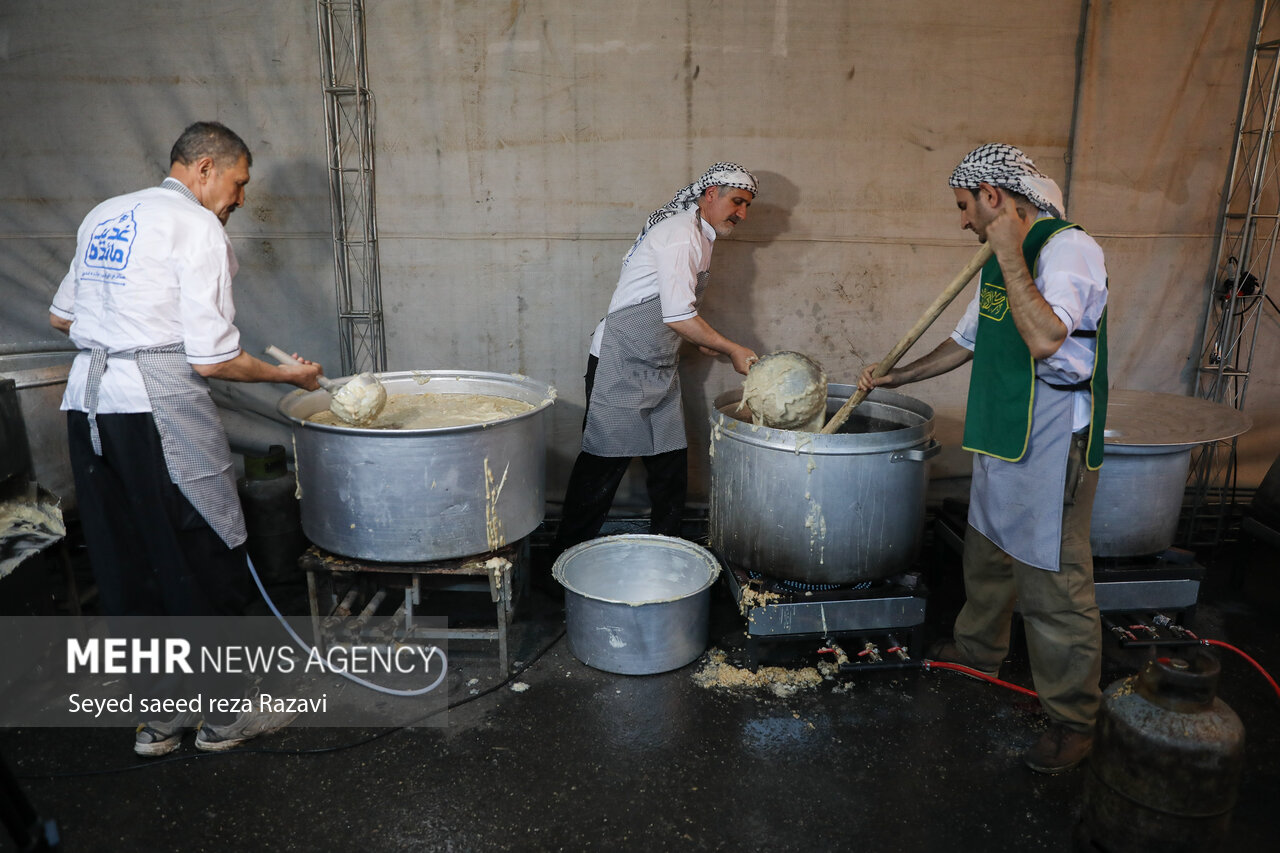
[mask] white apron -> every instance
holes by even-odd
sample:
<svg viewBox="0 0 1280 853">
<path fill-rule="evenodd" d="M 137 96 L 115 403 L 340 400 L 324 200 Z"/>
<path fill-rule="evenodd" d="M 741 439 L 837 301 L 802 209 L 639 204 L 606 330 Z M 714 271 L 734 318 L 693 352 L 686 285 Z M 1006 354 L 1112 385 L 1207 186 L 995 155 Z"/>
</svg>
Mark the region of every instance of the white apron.
<svg viewBox="0 0 1280 853">
<path fill-rule="evenodd" d="M 1060 567 L 1063 509 L 1068 456 L 1071 448 L 1072 394 L 1049 389 L 1037 384 L 1033 406 L 1032 429 L 1026 454 L 1019 462 L 1009 462 L 983 454 L 975 454 L 968 521 L 975 529 L 1017 560 L 1041 569 L 1057 572 Z"/>
</svg>

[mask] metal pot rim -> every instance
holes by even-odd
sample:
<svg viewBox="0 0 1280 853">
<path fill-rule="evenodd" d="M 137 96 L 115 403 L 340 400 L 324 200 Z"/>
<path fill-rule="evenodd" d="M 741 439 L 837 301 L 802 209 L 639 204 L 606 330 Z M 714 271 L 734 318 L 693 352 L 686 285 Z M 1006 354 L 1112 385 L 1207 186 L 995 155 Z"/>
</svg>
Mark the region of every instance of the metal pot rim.
<svg viewBox="0 0 1280 853">
<path fill-rule="evenodd" d="M 934 413 L 932 407 L 917 398 L 884 389 L 876 389 L 867 394 L 866 401 L 901 410 L 919 418 L 919 422 L 883 432 L 820 434 L 758 426 L 727 416 L 719 410 L 724 406 L 742 399 L 742 388 L 724 391 L 714 399 L 711 412 L 712 444 L 721 437 L 768 449 L 812 455 L 851 455 L 891 451 L 919 445 L 932 437 Z M 844 404 L 857 390 L 856 385 L 828 384 L 828 406 Z"/>
<path fill-rule="evenodd" d="M 571 547 L 557 558 L 552 569 L 553 578 L 563 586 L 567 593 L 572 593 L 590 601 L 636 607 L 657 604 L 665 604 L 692 598 L 708 590 L 718 579 L 721 569 L 719 562 L 708 550 L 689 541 L 673 537 L 651 534 L 618 534 L 588 540 Z M 625 544 L 646 544 L 682 552 L 693 557 L 708 568 L 706 581 L 695 589 L 687 591 L 673 597 L 638 601 L 610 598 L 590 594 L 576 588 L 565 579 L 566 566 L 584 552 L 600 548 L 608 548 Z"/>
<path fill-rule="evenodd" d="M 428 383 L 418 381 L 423 377 L 433 380 L 448 379 L 493 384 L 494 388 L 483 391 L 472 389 L 459 393 L 488 393 L 492 396 L 502 396 L 528 403 L 534 407 L 526 412 L 497 420 L 476 424 L 416 429 L 387 430 L 341 424 L 321 424 L 306 419 L 311 415 L 328 409 L 328 392 L 297 389 L 283 396 L 277 406 L 277 411 L 294 426 L 328 433 L 366 435 L 382 438 L 460 433 L 483 430 L 536 416 L 555 402 L 558 393 L 553 386 L 523 375 L 471 370 L 435 369 L 379 372 L 373 375 L 386 385 L 389 393 L 411 393 L 415 387 L 428 394 Z M 497 393 L 498 389 L 523 392 L 516 395 Z M 449 393 L 436 387 L 430 393 Z M 341 381 L 350 377 L 338 377 L 333 381 Z M 306 408 L 305 414 L 299 414 L 299 410 Z"/>
<path fill-rule="evenodd" d="M 1104 449 L 1106 456 L 1156 456 L 1175 455 L 1187 452 L 1200 445 L 1197 444 L 1158 444 L 1154 445 L 1114 443 L 1107 439 Z"/>
<path fill-rule="evenodd" d="M 73 362 L 78 353 L 75 349 L 59 349 L 28 352 L 0 352 L 0 377 L 14 379 L 16 387 L 19 391 L 57 385 L 65 385 Z"/>
</svg>

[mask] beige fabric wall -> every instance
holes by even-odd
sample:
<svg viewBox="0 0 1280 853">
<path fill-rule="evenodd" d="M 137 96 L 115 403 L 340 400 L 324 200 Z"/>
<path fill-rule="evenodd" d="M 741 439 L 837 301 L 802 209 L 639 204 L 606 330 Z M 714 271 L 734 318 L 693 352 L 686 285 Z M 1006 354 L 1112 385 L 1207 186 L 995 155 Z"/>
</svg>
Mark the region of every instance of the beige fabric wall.
<svg viewBox="0 0 1280 853">
<path fill-rule="evenodd" d="M 1251 2 L 1159 3 L 1093 3 L 1087 32 L 1085 68 L 1071 192 L 1073 216 L 1099 238 L 1106 252 L 1111 281 L 1112 386 L 1184 394 L 1195 385 L 1221 199 L 1233 144 L 1253 11 Z M 1246 405 L 1255 426 L 1240 441 L 1241 483 L 1257 484 L 1280 451 L 1280 401 L 1275 373 L 1268 368 L 1280 359 L 1280 329 L 1275 311 L 1268 308 L 1258 341 Z M 1158 14 L 1158 33 L 1153 32 L 1153 14 Z"/>
<path fill-rule="evenodd" d="M 741 161 L 762 179 L 762 194 L 734 238 L 717 244 L 704 315 L 716 328 L 761 352 L 782 347 L 806 351 L 844 382 L 887 350 L 977 247 L 960 229 L 945 177 L 965 151 L 992 139 L 1019 143 L 1054 177 L 1065 182 L 1075 93 L 1081 92 L 1069 194 L 1071 216 L 1101 240 L 1111 271 L 1114 385 L 1180 393 L 1190 389 L 1221 190 L 1228 165 L 1254 3 L 1250 0 L 1174 0 L 1089 4 L 1078 87 L 1079 3 L 999 1 L 877 3 L 821 0 L 655 0 L 641 5 L 592 0 L 467 2 L 368 3 L 369 81 L 376 97 L 378 214 L 389 368 L 468 368 L 527 373 L 561 389 L 551 433 L 549 488 L 559 490 L 578 444 L 587 338 L 608 303 L 621 258 L 646 214 L 717 159 Z M 6 179 L 0 192 L 0 340 L 46 340 L 45 309 L 70 255 L 76 223 L 98 198 L 160 180 L 172 139 L 188 120 L 213 116 L 239 129 L 256 153 L 249 202 L 230 222 L 242 268 L 236 287 L 240 326 L 252 350 L 272 341 L 338 365 L 314 5 L 235 2 L 161 9 L 133 1 L 14 0 L 0 8 L 0 159 Z M 705 488 L 706 415 L 710 399 L 739 381 L 728 365 L 691 353 L 682 366 L 697 493 Z M 949 445 L 935 469 L 940 476 L 968 471 L 958 441 L 968 371 L 960 371 L 909 391 L 937 408 L 941 439 Z M 1254 483 L 1280 448 L 1271 415 L 1280 402 L 1274 380 L 1258 376 L 1249 392 L 1257 426 L 1241 447 Z M 238 406 L 269 411 L 279 390 L 236 388 Z M 935 345 L 961 312 L 957 303 L 919 343 L 921 351 Z M 1258 348 L 1273 352 L 1280 337 L 1273 321 Z"/>
</svg>

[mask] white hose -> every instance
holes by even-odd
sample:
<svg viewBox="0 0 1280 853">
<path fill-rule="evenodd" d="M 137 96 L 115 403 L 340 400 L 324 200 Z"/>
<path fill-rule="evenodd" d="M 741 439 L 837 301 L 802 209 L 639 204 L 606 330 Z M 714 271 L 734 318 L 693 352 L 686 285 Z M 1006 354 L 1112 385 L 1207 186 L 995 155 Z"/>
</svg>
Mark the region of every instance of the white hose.
<svg viewBox="0 0 1280 853">
<path fill-rule="evenodd" d="M 377 685 L 342 670 L 335 669 L 317 655 L 316 660 L 320 661 L 322 667 L 355 683 L 381 693 L 396 696 L 410 697 L 422 695 L 435 689 L 448 674 L 448 661 L 438 646 L 432 646 L 425 660 L 429 666 L 431 657 L 439 655 L 442 662 L 442 671 L 439 677 L 428 686 L 412 690 L 404 690 Z M 252 561 L 246 552 L 246 558 L 250 572 L 258 589 L 271 611 L 292 638 L 307 654 L 310 659 L 313 650 L 294 630 L 280 612 L 266 591 Z"/>
</svg>

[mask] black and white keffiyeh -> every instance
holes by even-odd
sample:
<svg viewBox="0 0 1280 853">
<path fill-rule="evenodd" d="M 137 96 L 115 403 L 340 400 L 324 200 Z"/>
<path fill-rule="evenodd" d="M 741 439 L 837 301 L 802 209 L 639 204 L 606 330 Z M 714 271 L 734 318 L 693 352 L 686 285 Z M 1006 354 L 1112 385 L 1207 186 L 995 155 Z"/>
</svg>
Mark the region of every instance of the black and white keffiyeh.
<svg viewBox="0 0 1280 853">
<path fill-rule="evenodd" d="M 975 149 L 963 158 L 950 177 L 949 185 L 953 187 L 974 190 L 983 182 L 1023 195 L 1039 208 L 1060 219 L 1065 214 L 1062 193 L 1057 184 L 1041 172 L 1024 152 L 1014 146 L 998 143 L 989 143 Z"/>
<path fill-rule="evenodd" d="M 653 212 L 648 218 L 625 257 L 624 266 L 641 242 L 648 231 L 660 222 L 687 209 L 696 202 L 707 189 L 714 186 L 726 186 L 750 191 L 754 196 L 758 195 L 758 182 L 754 175 L 737 163 L 720 162 L 711 166 L 699 179 L 680 190 L 669 203 Z"/>
</svg>

